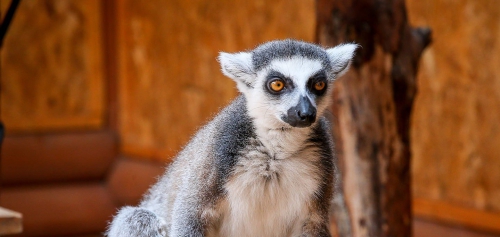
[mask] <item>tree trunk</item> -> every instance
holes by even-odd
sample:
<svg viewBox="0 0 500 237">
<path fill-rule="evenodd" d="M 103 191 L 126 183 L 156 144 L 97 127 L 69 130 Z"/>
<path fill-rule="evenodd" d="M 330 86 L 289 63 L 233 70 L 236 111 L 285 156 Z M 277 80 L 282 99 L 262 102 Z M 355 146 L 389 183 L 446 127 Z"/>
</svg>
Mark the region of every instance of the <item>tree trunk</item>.
<svg viewBox="0 0 500 237">
<path fill-rule="evenodd" d="M 410 116 L 416 90 L 416 74 L 421 53 L 430 42 L 430 30 L 426 28 L 413 28 L 408 25 L 404 0 L 317 0 L 318 21 L 317 30 L 317 39 L 321 45 L 332 46 L 345 42 L 355 42 L 361 46 L 354 60 L 352 70 L 336 83 L 335 96 L 333 109 L 338 158 L 341 172 L 341 182 L 335 196 L 332 209 L 335 221 L 336 233 L 342 237 L 352 236 L 359 237 L 394 237 L 411 236 L 411 201 L 409 128 Z"/>
</svg>

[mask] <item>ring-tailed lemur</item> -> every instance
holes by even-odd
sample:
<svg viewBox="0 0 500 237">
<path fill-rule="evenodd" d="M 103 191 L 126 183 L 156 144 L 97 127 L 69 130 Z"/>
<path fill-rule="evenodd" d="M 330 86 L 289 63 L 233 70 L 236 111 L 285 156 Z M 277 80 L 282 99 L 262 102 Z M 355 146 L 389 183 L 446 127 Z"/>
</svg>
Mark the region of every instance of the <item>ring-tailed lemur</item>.
<svg viewBox="0 0 500 237">
<path fill-rule="evenodd" d="M 312 44 L 291 40 L 266 42 L 252 51 L 232 54 L 220 53 L 219 59 L 223 74 L 233 79 L 242 94 L 196 134 L 177 157 L 157 183 L 150 190 L 138 207 L 125 207 L 120 210 L 110 225 L 107 235 L 111 237 L 208 236 L 243 236 L 254 237 L 309 236 L 329 236 L 328 213 L 333 184 L 334 161 L 329 124 L 323 115 L 331 100 L 332 82 L 347 70 L 357 46 L 353 44 L 344 44 L 327 50 Z"/>
</svg>

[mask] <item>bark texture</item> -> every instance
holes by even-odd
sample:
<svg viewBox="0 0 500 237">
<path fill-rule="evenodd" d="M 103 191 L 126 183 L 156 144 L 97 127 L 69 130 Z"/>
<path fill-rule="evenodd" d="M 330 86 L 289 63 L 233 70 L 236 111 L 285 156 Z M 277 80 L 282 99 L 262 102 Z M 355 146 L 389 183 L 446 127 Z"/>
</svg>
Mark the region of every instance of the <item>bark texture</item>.
<svg viewBox="0 0 500 237">
<path fill-rule="evenodd" d="M 405 0 L 318 0 L 317 5 L 318 16 L 317 39 L 321 45 L 331 46 L 346 42 L 354 42 L 360 45 L 351 71 L 336 83 L 334 109 L 336 128 L 334 132 L 337 139 L 337 149 L 342 177 L 333 205 L 337 236 L 376 237 L 380 236 L 389 237 L 411 236 L 411 204 L 409 126 L 410 116 L 416 91 L 416 74 L 421 53 L 430 42 L 430 30 L 426 28 L 411 28 L 407 22 Z"/>
</svg>

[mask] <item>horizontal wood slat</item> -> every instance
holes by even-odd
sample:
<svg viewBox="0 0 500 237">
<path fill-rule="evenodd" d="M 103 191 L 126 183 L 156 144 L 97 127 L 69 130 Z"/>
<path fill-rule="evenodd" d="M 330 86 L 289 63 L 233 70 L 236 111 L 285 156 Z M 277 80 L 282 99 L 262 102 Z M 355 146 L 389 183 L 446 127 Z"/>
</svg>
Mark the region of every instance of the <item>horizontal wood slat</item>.
<svg viewBox="0 0 500 237">
<path fill-rule="evenodd" d="M 110 167 L 117 153 L 117 139 L 113 132 L 109 131 L 100 131 L 98 132 L 87 132 L 64 134 L 27 135 L 17 136 L 7 136 L 2 147 L 1 172 L 1 181 L 3 185 L 50 182 L 57 182 L 90 179 L 103 179 Z"/>
<path fill-rule="evenodd" d="M 415 216 L 436 221 L 446 222 L 452 224 L 463 226 L 468 228 L 488 231 L 500 234 L 500 213 L 494 212 L 489 212 L 452 204 L 443 201 L 423 199 L 424 198 L 413 198 L 413 212 Z"/>
<path fill-rule="evenodd" d="M 432 221 L 426 220 L 419 218 L 415 218 L 413 221 L 413 237 L 498 237 L 499 235 L 492 233 L 488 233 L 483 231 L 473 230 L 461 226 L 451 225 L 437 221 Z"/>
<path fill-rule="evenodd" d="M 3 188 L 0 194 L 0 205 L 7 208 L 18 211 L 23 214 L 23 225 L 24 229 L 22 235 L 15 236 L 66 236 L 78 234 L 82 234 L 103 233 L 108 222 L 115 213 L 116 208 L 108 191 L 102 184 L 95 183 L 69 185 Z"/>
<path fill-rule="evenodd" d="M 119 205 L 137 205 L 140 200 L 149 187 L 155 183 L 158 177 L 164 173 L 166 164 L 155 162 L 148 162 L 135 159 L 120 158 L 115 164 L 110 173 L 107 183 L 108 183 L 108 187 L 114 198 L 115 202 Z"/>
</svg>

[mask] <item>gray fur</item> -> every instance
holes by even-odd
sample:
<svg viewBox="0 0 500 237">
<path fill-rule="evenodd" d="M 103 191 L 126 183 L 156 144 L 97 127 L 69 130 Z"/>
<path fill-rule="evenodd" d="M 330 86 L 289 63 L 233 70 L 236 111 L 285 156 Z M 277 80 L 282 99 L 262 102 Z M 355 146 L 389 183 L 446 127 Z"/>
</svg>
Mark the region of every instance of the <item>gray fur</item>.
<svg viewBox="0 0 500 237">
<path fill-rule="evenodd" d="M 221 53 L 220 60 L 223 73 L 236 81 L 242 94 L 199 131 L 175 159 L 166 172 L 148 192 L 138 207 L 123 207 L 110 224 L 107 235 L 111 237 L 170 236 L 330 236 L 328 214 L 334 178 L 333 142 L 330 133 L 330 127 L 323 115 L 330 103 L 332 82 L 338 74 L 348 69 L 355 46 L 350 45 L 324 50 L 317 46 L 297 41 L 287 40 L 267 43 L 248 53 Z M 317 118 L 307 127 L 295 127 L 282 119 L 297 102 L 297 98 L 307 98 L 317 110 Z M 266 85 L 273 72 L 285 78 L 290 85 L 278 95 L 274 93 L 272 101 Z M 324 70 L 328 77 L 324 93 L 313 93 L 309 86 L 317 80 L 316 75 Z"/>
<path fill-rule="evenodd" d="M 253 51 L 252 57 L 252 61 L 254 66 L 257 71 L 268 66 L 273 60 L 277 59 L 281 59 L 290 58 L 293 56 L 298 56 L 320 61 L 325 69 L 326 70 L 331 70 L 330 61 L 327 54 L 324 49 L 316 45 L 304 42 L 287 39 L 282 41 L 273 41 L 265 43 L 259 46 Z"/>
</svg>

